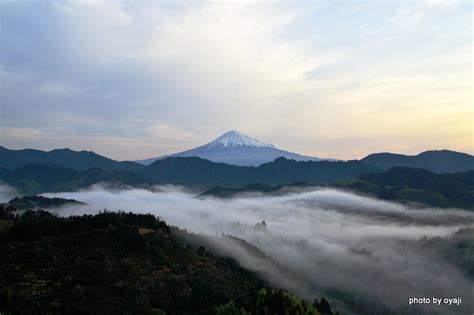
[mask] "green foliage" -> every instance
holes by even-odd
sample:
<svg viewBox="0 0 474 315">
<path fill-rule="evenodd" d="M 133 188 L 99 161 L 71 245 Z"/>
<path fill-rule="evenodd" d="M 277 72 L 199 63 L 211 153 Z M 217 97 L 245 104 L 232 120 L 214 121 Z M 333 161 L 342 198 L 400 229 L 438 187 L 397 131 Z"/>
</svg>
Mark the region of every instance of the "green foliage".
<svg viewBox="0 0 474 315">
<path fill-rule="evenodd" d="M 358 179 L 354 180 L 339 181 L 334 184 L 335 187 L 348 189 L 363 193 L 371 194 L 379 198 L 404 202 L 409 202 L 420 203 L 431 206 L 442 207 L 459 207 L 467 209 L 474 209 L 474 171 L 469 171 L 461 173 L 449 174 L 435 174 L 427 170 L 421 169 L 399 167 L 395 167 L 387 171 L 380 173 L 362 174 Z"/>
<path fill-rule="evenodd" d="M 216 308 L 216 313 L 220 315 L 242 315 L 246 314 L 267 315 L 285 315 L 289 314 L 310 315 L 319 315 L 319 312 L 316 311 L 312 304 L 309 303 L 291 293 L 277 289 L 267 289 L 263 288 L 257 292 L 254 292 L 250 295 L 231 301 L 226 304 Z"/>
<path fill-rule="evenodd" d="M 447 197 L 440 193 L 430 191 L 421 189 L 401 188 L 397 193 L 396 199 L 400 200 L 404 200 L 414 202 L 418 202 L 433 206 L 442 207 L 446 207 L 450 205 L 450 201 Z"/>
<path fill-rule="evenodd" d="M 70 314 L 215 314 L 318 314 L 312 305 L 292 294 L 281 290 L 264 289 L 263 282 L 253 274 L 243 269 L 232 259 L 215 257 L 206 251 L 203 246 L 197 246 L 193 249 L 178 239 L 167 225 L 152 215 L 105 211 L 95 215 L 59 217 L 45 211 L 27 211 L 22 215 L 9 218 L 10 225 L 0 236 L 0 250 L 3 254 L 0 264 L 0 313 L 53 314 L 59 313 Z M 200 238 L 196 236 L 195 243 L 199 243 Z M 193 234 L 187 234 L 187 238 L 192 238 Z"/>
<path fill-rule="evenodd" d="M 0 169 L 0 180 L 16 188 L 22 195 L 35 195 L 43 192 L 60 191 L 72 191 L 87 187 L 100 182 L 105 182 L 118 185 L 143 186 L 149 185 L 156 183 L 146 176 L 130 171 L 122 171 L 94 168 L 80 171 L 53 165 L 33 164 L 28 164 L 18 169 L 12 170 Z"/>
<path fill-rule="evenodd" d="M 238 188 L 234 188 L 217 186 L 207 190 L 199 195 L 200 197 L 209 196 L 224 198 L 232 197 L 238 194 L 243 193 L 250 193 L 254 192 L 261 193 L 273 193 L 278 194 L 282 189 L 287 188 L 303 188 L 309 185 L 304 182 L 296 182 L 285 185 L 280 185 L 272 186 L 258 183 L 254 184 L 247 184 L 242 187 Z"/>
<path fill-rule="evenodd" d="M 471 191 L 468 191 L 464 194 L 456 199 L 454 202 L 454 203 L 457 207 L 464 208 L 472 208 L 474 204 L 474 190 L 469 190 Z"/>
<path fill-rule="evenodd" d="M 36 180 L 24 179 L 26 180 L 18 180 L 14 182 L 15 183 L 9 182 L 15 187 L 16 191 L 20 193 L 21 194 L 33 194 L 37 193 L 42 192 L 42 185 Z"/>
<path fill-rule="evenodd" d="M 381 187 L 373 183 L 359 179 L 353 179 L 349 180 L 341 180 L 336 182 L 336 185 L 340 188 L 347 188 L 351 189 L 356 190 L 363 193 L 370 194 L 374 194 L 376 195 L 381 193 Z"/>
<path fill-rule="evenodd" d="M 216 309 L 216 315 L 249 315 L 252 313 L 249 313 L 243 309 L 241 307 L 240 309 L 235 306 L 235 302 L 234 301 L 230 301 L 230 302 L 224 305 L 218 306 Z"/>
<path fill-rule="evenodd" d="M 168 226 L 154 216 L 121 212 L 103 212 L 93 216 L 89 215 L 66 217 L 58 217 L 44 211 L 28 211 L 19 217 L 12 218 L 10 226 L 0 236 L 0 250 L 3 254 L 0 263 L 0 312 L 39 314 L 49 313 L 122 314 L 211 314 L 216 306 L 224 304 L 240 295 L 255 291 L 262 287 L 262 282 L 253 274 L 240 268 L 233 260 L 215 257 L 204 251 L 193 250 L 172 235 Z"/>
<path fill-rule="evenodd" d="M 109 212 L 105 211 L 93 216 L 92 215 L 74 216 L 65 218 L 59 217 L 43 210 L 33 211 L 30 210 L 23 213 L 5 233 L 0 235 L 0 239 L 12 241 L 24 241 L 38 239 L 44 236 L 58 236 L 90 230 L 108 228 L 109 234 L 119 238 L 121 234 L 121 229 L 131 226 L 138 226 L 153 229 L 161 228 L 169 232 L 169 229 L 164 222 L 160 221 L 151 214 L 138 214 L 122 212 Z"/>
<path fill-rule="evenodd" d="M 450 237 L 435 237 L 429 239 L 425 237 L 419 241 L 419 251 L 432 251 L 440 254 L 459 268 L 459 270 L 469 278 L 474 280 L 474 228 L 465 228 L 461 229 Z"/>
</svg>

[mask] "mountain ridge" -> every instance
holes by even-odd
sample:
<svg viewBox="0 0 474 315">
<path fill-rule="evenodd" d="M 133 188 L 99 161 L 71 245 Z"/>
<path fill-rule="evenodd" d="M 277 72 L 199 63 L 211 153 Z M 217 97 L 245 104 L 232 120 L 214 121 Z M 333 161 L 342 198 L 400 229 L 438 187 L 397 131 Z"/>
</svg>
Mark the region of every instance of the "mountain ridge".
<svg viewBox="0 0 474 315">
<path fill-rule="evenodd" d="M 316 184 L 322 184 L 341 179 L 355 178 L 363 173 L 380 171 L 379 169 L 356 160 L 348 161 L 297 161 L 280 157 L 271 162 L 265 163 L 257 167 L 253 166 L 239 166 L 222 163 L 217 163 L 197 157 L 175 157 L 156 161 L 140 172 L 163 183 L 175 184 L 206 189 L 220 185 L 226 185 L 232 187 L 248 184 L 259 183 L 271 185 L 286 184 L 297 182 L 306 182 Z"/>
<path fill-rule="evenodd" d="M 279 157 L 301 161 L 339 161 L 332 159 L 321 159 L 314 157 L 309 157 L 278 149 L 274 146 L 246 136 L 237 131 L 232 131 L 202 146 L 175 154 L 148 160 L 149 165 L 156 161 L 171 157 L 188 157 L 197 156 L 212 162 L 243 166 L 258 166 L 273 161 Z M 29 149 L 13 150 L 0 146 L 0 168 L 13 170 L 29 164 L 39 164 L 54 165 L 81 171 L 92 168 L 109 169 L 119 171 L 138 171 L 144 169 L 146 165 L 131 161 L 117 161 L 90 151 L 77 151 L 67 148 L 55 149 L 48 151 Z M 364 163 L 382 170 L 387 170 L 396 166 L 427 169 L 435 173 L 457 173 L 474 169 L 474 156 L 466 153 L 444 149 L 425 151 L 415 155 L 407 155 L 389 152 L 373 153 L 359 160 Z M 219 146 L 225 148 L 225 152 L 211 156 L 202 156 L 194 150 L 214 149 Z M 249 145 L 256 155 L 245 155 L 240 159 L 242 152 Z M 257 163 L 248 163 L 255 157 L 261 160 Z"/>
<path fill-rule="evenodd" d="M 92 168 L 110 169 L 120 171 L 136 171 L 143 167 L 141 164 L 131 161 L 117 161 L 98 154 L 92 151 L 77 151 L 67 148 L 55 149 L 48 151 L 33 149 L 29 149 L 13 150 L 0 146 L 0 167 L 11 170 L 17 169 L 29 164 L 41 164 L 54 165 L 82 171 Z"/>
<path fill-rule="evenodd" d="M 62 167 L 40 164 L 28 164 L 16 170 L 0 169 L 0 180 L 13 187 L 23 194 L 36 194 L 45 192 L 66 191 L 72 191 L 88 187 L 94 184 L 104 182 L 125 186 L 138 187 L 148 187 L 159 184 L 167 184 L 180 185 L 199 190 L 207 189 L 214 186 L 221 185 L 236 187 L 246 184 L 261 183 L 272 185 L 285 184 L 302 181 L 315 184 L 323 184 L 337 180 L 354 178 L 365 172 L 378 172 L 378 169 L 358 161 L 337 161 L 333 162 L 325 161 L 300 161 L 288 160 L 282 157 L 258 167 L 248 166 L 239 166 L 213 162 L 196 157 L 170 157 L 156 162 L 136 172 L 126 171 L 103 170 L 96 168 L 80 171 Z"/>
<path fill-rule="evenodd" d="M 124 171 L 106 170 L 95 168 L 80 171 L 55 165 L 37 164 L 28 164 L 14 170 L 4 169 L 0 168 L 0 182 L 3 182 L 15 188 L 21 195 L 37 194 L 45 192 L 64 191 L 73 191 L 88 187 L 94 184 L 101 183 L 107 183 L 125 186 L 129 185 L 138 187 L 146 185 L 152 185 L 153 181 L 147 177 L 131 171 Z"/>
<path fill-rule="evenodd" d="M 422 152 L 416 155 L 408 155 L 392 153 L 388 152 L 376 153 L 371 154 L 361 159 L 361 161 L 381 169 L 386 170 L 396 167 L 407 167 L 427 169 L 435 173 L 456 173 L 465 171 L 474 170 L 474 156 L 466 153 L 449 150 L 443 149 L 445 150 L 431 150 Z"/>
</svg>

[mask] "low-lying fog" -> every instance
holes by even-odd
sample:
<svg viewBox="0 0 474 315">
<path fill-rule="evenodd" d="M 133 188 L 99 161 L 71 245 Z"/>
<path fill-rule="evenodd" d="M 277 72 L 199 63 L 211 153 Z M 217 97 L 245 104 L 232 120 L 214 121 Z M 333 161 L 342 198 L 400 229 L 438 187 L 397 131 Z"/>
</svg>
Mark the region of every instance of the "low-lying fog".
<svg viewBox="0 0 474 315">
<path fill-rule="evenodd" d="M 129 211 L 155 214 L 170 224 L 192 232 L 214 236 L 209 238 L 230 255 L 238 259 L 243 266 L 258 272 L 269 281 L 312 300 L 317 296 L 325 295 L 337 309 L 348 314 L 360 313 L 368 314 L 367 308 L 374 310 L 374 315 L 391 311 L 399 313 L 428 314 L 472 314 L 474 307 L 474 283 L 444 255 L 432 248 L 427 248 L 420 239 L 440 237 L 447 241 L 462 227 L 474 227 L 474 213 L 455 209 L 414 209 L 398 204 L 376 200 L 330 189 L 315 190 L 278 196 L 243 196 L 229 199 L 199 198 L 176 187 L 158 187 L 153 191 L 139 189 L 117 190 L 96 186 L 87 191 L 49 194 L 44 196 L 70 198 L 88 203 L 88 205 L 57 209 L 60 215 L 92 214 L 104 209 Z M 458 306 L 408 305 L 409 297 L 462 297 L 462 304 Z M 223 233 L 238 237 L 258 247 L 270 257 L 266 262 L 254 256 L 237 242 L 232 242 L 226 237 L 214 237 Z M 265 226 L 255 225 L 265 220 Z"/>
<path fill-rule="evenodd" d="M 13 187 L 3 184 L 0 181 L 0 203 L 5 203 L 7 202 L 16 196 L 17 194 L 16 190 Z"/>
</svg>

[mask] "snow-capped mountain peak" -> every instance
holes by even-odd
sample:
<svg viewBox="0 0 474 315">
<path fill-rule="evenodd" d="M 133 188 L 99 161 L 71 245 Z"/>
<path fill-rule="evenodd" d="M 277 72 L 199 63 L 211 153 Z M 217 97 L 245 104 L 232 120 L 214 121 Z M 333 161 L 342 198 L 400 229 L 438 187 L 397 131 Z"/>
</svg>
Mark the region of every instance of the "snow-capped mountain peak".
<svg viewBox="0 0 474 315">
<path fill-rule="evenodd" d="M 238 131 L 233 131 L 226 132 L 226 133 L 214 140 L 203 146 L 209 148 L 216 146 L 221 146 L 226 148 L 229 147 L 255 147 L 264 148 L 262 147 L 274 148 L 274 146 L 270 144 L 264 143 L 258 140 L 245 135 Z"/>
<path fill-rule="evenodd" d="M 213 162 L 217 162 L 243 166 L 258 166 L 264 163 L 271 162 L 280 157 L 302 161 L 318 161 L 322 159 L 315 157 L 305 156 L 295 153 L 279 149 L 271 144 L 265 143 L 245 135 L 236 130 L 227 132 L 214 140 L 201 146 L 195 148 L 165 156 L 138 161 L 139 162 L 148 165 L 157 160 L 168 157 L 198 157 L 209 160 Z"/>
</svg>

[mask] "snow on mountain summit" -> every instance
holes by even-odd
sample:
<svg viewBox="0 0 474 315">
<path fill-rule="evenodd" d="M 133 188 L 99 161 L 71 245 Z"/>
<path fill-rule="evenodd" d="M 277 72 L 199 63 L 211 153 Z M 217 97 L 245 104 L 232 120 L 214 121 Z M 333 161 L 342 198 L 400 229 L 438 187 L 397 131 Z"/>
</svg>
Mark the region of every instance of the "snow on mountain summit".
<svg viewBox="0 0 474 315">
<path fill-rule="evenodd" d="M 137 162 L 148 165 L 157 160 L 169 157 L 199 157 L 210 161 L 242 166 L 258 166 L 264 163 L 271 162 L 280 157 L 301 161 L 317 161 L 321 158 L 305 156 L 295 153 L 279 149 L 273 145 L 265 143 L 245 135 L 238 131 L 233 130 L 226 133 L 208 143 L 195 148 L 165 156 L 137 161 Z"/>
<path fill-rule="evenodd" d="M 246 146 L 251 147 L 265 147 L 274 148 L 274 146 L 270 144 L 264 143 L 258 140 L 245 135 L 238 131 L 229 131 L 221 136 L 205 145 L 203 146 L 206 147 L 211 148 L 215 146 L 232 147 L 244 147 Z"/>
</svg>

